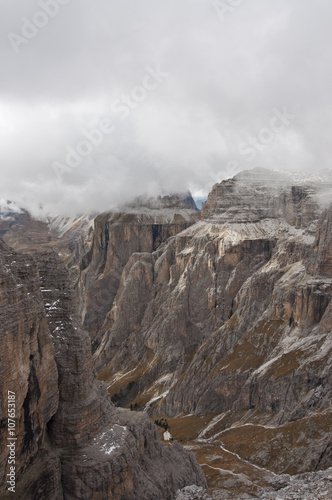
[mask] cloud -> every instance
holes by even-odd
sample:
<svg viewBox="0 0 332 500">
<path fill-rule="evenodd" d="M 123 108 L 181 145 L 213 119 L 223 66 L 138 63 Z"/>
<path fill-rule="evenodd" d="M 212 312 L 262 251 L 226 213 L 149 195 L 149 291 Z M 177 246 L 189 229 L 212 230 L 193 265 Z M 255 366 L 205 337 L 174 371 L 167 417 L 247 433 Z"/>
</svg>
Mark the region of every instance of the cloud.
<svg viewBox="0 0 332 500">
<path fill-rule="evenodd" d="M 330 94 L 332 75 L 331 65 L 332 37 L 329 22 L 332 12 L 331 0 L 301 0 L 270 2 L 259 0 L 244 1 L 226 15 L 221 23 L 211 0 L 171 0 L 166 3 L 156 0 L 91 1 L 85 0 L 17 0 L 2 6 L 0 53 L 2 64 L 2 76 L 0 84 L 0 112 L 1 198 L 10 198 L 32 206 L 42 205 L 52 212 L 100 211 L 142 193 L 164 192 L 190 188 L 198 193 L 207 192 L 213 184 L 241 169 L 260 167 L 290 170 L 330 169 L 330 148 L 332 104 Z M 64 165 L 68 148 L 76 149 L 78 144 L 105 119 L 112 121 L 112 131 L 74 168 L 65 171 L 59 183 L 53 167 L 55 161 Z M 274 109 L 282 111 L 285 106 L 296 117 L 258 150 L 253 161 L 241 153 L 241 144 L 260 135 L 269 125 Z M 22 37 L 29 23 L 43 24 L 47 24 L 14 50 L 13 34 Z M 169 74 L 158 81 L 149 79 L 147 69 Z M 56 14 L 38 17 L 38 12 L 52 12 Z"/>
</svg>

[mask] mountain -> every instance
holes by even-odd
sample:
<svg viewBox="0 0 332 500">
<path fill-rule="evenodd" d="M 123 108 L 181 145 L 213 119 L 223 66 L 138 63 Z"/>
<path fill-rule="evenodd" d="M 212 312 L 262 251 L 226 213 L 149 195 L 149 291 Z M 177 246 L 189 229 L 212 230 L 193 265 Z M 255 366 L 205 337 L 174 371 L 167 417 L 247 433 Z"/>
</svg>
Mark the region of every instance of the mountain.
<svg viewBox="0 0 332 500">
<path fill-rule="evenodd" d="M 14 390 L 17 395 L 18 465 L 18 490 L 23 498 L 43 498 L 46 490 L 51 498 L 72 498 L 173 499 L 208 498 L 205 480 L 192 455 L 185 453 L 178 442 L 195 455 L 206 476 L 211 496 L 215 499 L 261 498 L 266 500 L 301 497 L 306 500 L 331 496 L 332 352 L 331 334 L 332 324 L 332 183 L 330 174 L 305 176 L 254 168 L 215 185 L 199 212 L 190 194 L 138 198 L 127 205 L 96 216 L 50 218 L 41 222 L 46 225 L 33 235 L 30 213 L 13 211 L 8 215 L 3 237 L 31 255 L 17 253 L 1 243 L 1 298 L 2 302 L 1 369 L 2 409 L 6 406 L 6 390 Z M 1 447 L 0 463 L 3 482 L 8 451 Z M 1 439 L 5 442 L 6 415 L 2 414 Z M 175 439 L 161 445 L 160 439 Z"/>
<path fill-rule="evenodd" d="M 89 239 L 93 225 L 93 221 L 95 214 L 80 216 L 46 216 L 34 217 L 28 210 L 21 208 L 14 202 L 0 200 L 0 236 L 11 248 L 28 253 L 38 252 L 43 249 L 53 249 L 61 253 L 63 257 L 68 258 L 76 251 L 81 238 L 88 245 Z"/>
<path fill-rule="evenodd" d="M 244 494 L 257 495 L 274 481 L 274 474 L 295 474 L 324 469 L 331 465 L 332 445 L 329 431 L 332 421 L 331 394 L 331 296 L 332 290 L 331 249 L 332 183 L 328 178 L 294 179 L 282 173 L 255 168 L 214 186 L 202 208 L 200 218 L 195 211 L 185 217 L 179 210 L 172 216 L 161 207 L 152 214 L 150 207 L 137 206 L 131 211 L 104 214 L 96 218 L 92 247 L 83 259 L 78 286 L 82 318 L 93 343 L 94 365 L 113 399 L 120 406 L 134 406 L 148 412 L 152 419 L 167 418 L 172 436 L 186 443 L 186 447 L 194 451 L 206 474 L 211 491 L 226 498 L 239 498 Z"/>
<path fill-rule="evenodd" d="M 156 427 L 145 414 L 114 408 L 103 384 L 97 381 L 93 372 L 90 339 L 82 327 L 76 312 L 76 301 L 69 273 L 60 257 L 54 252 L 34 253 L 34 257 L 15 252 L 0 240 L 0 316 L 2 327 L 0 337 L 1 369 L 0 376 L 1 399 L 0 458 L 0 492 L 3 499 L 12 498 L 13 490 L 8 490 L 11 480 L 17 497 L 28 500 L 91 499 L 174 499 L 177 490 L 193 483 L 205 490 L 206 480 L 193 455 L 185 452 L 176 441 L 171 447 L 161 444 Z"/>
<path fill-rule="evenodd" d="M 20 208 L 15 202 L 0 200 L 0 237 L 4 239 L 10 246 L 19 250 L 30 252 L 37 251 L 42 246 L 52 247 L 54 244 L 54 238 L 50 233 L 47 224 L 43 221 L 34 219 L 27 210 Z"/>
<path fill-rule="evenodd" d="M 200 215 L 192 197 L 174 195 L 156 198 L 143 198 L 136 200 L 133 204 L 122 207 L 118 210 L 101 214 L 95 218 L 92 244 L 89 251 L 84 257 L 81 264 L 81 273 L 78 285 L 78 295 L 80 303 L 80 310 L 83 320 L 83 324 L 89 333 L 92 340 L 93 351 L 99 346 L 103 332 L 103 324 L 108 313 L 111 309 L 120 285 L 122 273 L 136 255 L 144 255 L 148 256 L 159 248 L 168 239 L 188 228 L 198 220 Z M 143 300 L 143 296 L 133 299 L 137 301 Z"/>
</svg>

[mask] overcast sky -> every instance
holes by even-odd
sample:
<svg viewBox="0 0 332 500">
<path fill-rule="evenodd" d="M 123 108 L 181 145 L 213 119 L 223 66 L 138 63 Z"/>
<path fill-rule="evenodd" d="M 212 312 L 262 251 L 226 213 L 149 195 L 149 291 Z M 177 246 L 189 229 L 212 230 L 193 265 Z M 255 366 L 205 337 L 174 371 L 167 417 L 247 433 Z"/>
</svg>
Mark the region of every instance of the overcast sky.
<svg viewBox="0 0 332 500">
<path fill-rule="evenodd" d="M 10 198 L 28 206 L 42 204 L 54 213 L 61 211 L 80 212 L 104 210 L 135 195 L 191 189 L 196 196 L 206 194 L 214 183 L 235 175 L 240 169 L 262 168 L 317 171 L 331 168 L 332 108 L 331 92 L 332 86 L 332 1 L 327 0 L 227 0 L 217 3 L 210 0 L 2 0 L 1 5 L 0 151 L 1 159 L 1 198 Z"/>
</svg>

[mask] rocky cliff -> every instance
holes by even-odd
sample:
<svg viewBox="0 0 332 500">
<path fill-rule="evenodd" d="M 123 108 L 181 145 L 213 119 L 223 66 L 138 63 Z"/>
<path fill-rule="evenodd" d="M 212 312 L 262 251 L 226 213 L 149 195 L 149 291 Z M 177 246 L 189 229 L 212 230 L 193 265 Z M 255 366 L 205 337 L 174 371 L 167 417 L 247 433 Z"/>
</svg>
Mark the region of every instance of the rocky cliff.
<svg viewBox="0 0 332 500">
<path fill-rule="evenodd" d="M 83 324 L 89 333 L 92 340 L 93 351 L 99 347 L 106 326 L 107 320 L 106 316 L 112 308 L 114 299 L 119 289 L 122 273 L 132 255 L 136 253 L 152 253 L 167 239 L 181 232 L 196 222 L 200 216 L 191 197 L 174 195 L 155 199 L 138 198 L 133 205 L 125 206 L 120 210 L 99 215 L 94 222 L 94 234 L 91 248 L 82 261 L 81 268 L 81 274 L 78 287 L 78 296 L 80 300 L 80 310 L 83 320 Z"/>
<path fill-rule="evenodd" d="M 15 483 L 24 472 L 30 462 L 38 463 L 41 484 L 45 481 L 50 483 L 50 498 L 59 493 L 60 473 L 59 458 L 47 446 L 45 437 L 47 433 L 47 425 L 57 410 L 59 401 L 58 372 L 54 356 L 51 338 L 42 298 L 38 268 L 32 258 L 14 253 L 0 241 L 0 263 L 1 282 L 0 286 L 1 314 L 1 429 L 1 454 L 0 465 L 2 498 L 6 498 L 7 483 L 10 466 L 9 461 L 11 454 L 7 444 L 14 443 L 13 455 L 15 471 Z M 9 441 L 9 423 L 14 432 L 13 436 L 17 441 Z M 14 406 L 8 404 L 14 401 Z M 9 422 L 9 414 L 12 418 Z"/>
<path fill-rule="evenodd" d="M 76 281 L 79 275 L 79 269 L 82 258 L 88 251 L 91 245 L 93 230 L 93 221 L 96 214 L 80 216 L 67 216 L 63 215 L 53 216 L 40 216 L 40 218 L 33 217 L 27 210 L 20 208 L 14 203 L 9 201 L 5 203 L 0 201 L 0 236 L 9 246 L 15 250 L 31 254 L 37 253 L 43 250 L 54 250 L 60 255 L 70 270 L 72 279 Z"/>
<path fill-rule="evenodd" d="M 187 446 L 194 449 L 205 470 L 213 490 L 228 491 L 224 484 L 236 486 L 236 495 L 249 491 L 256 494 L 272 480 L 274 473 L 298 473 L 326 468 L 331 465 L 332 451 L 329 429 L 332 421 L 331 394 L 332 385 L 331 374 L 331 229 L 330 184 L 310 182 L 290 184 L 284 176 L 266 171 L 244 172 L 214 187 L 202 209 L 201 220 L 158 241 L 159 246 L 153 245 L 152 226 L 145 235 L 143 245 L 140 235 L 146 229 L 135 216 L 134 223 L 129 229 L 123 214 L 115 220 L 104 215 L 97 220 L 93 249 L 84 261 L 81 283 L 85 304 L 82 311 L 92 311 L 86 324 L 94 340 L 94 364 L 118 405 L 145 408 L 152 415 L 168 417 L 172 435 L 188 441 Z M 98 290 L 97 295 L 89 294 L 86 290 Z"/>
<path fill-rule="evenodd" d="M 179 488 L 192 484 L 205 487 L 205 478 L 192 454 L 186 453 L 176 441 L 171 447 L 161 444 L 156 427 L 145 414 L 115 408 L 111 403 L 104 385 L 96 380 L 92 364 L 90 339 L 81 326 L 76 314 L 75 299 L 68 272 L 59 257 L 54 253 L 36 254 L 34 258 L 11 251 L 5 244 L 1 243 L 0 253 L 1 347 L 1 431 L 0 480 L 1 498 L 11 498 L 12 492 L 8 491 L 9 460 L 14 460 L 16 498 L 57 500 L 62 499 L 172 499 Z M 13 394 L 15 394 L 15 414 L 13 427 L 7 417 L 12 410 Z M 6 446 L 12 428 L 15 436 L 13 450 Z"/>
<path fill-rule="evenodd" d="M 190 485 L 177 496 L 197 495 L 205 482 L 195 462 L 176 445 L 164 447 L 158 439 L 156 428 L 142 411 L 129 412 L 110 404 L 104 386 L 97 383 L 93 373 L 95 368 L 116 405 L 145 411 L 158 423 L 165 418 L 172 437 L 194 452 L 206 475 L 214 499 L 288 497 L 298 488 L 310 488 L 314 496 L 316 483 L 325 482 L 321 494 L 328 490 L 329 472 L 321 472 L 332 465 L 331 423 L 332 305 L 332 195 L 330 179 L 298 181 L 261 169 L 243 173 L 214 186 L 199 216 L 190 197 L 168 196 L 155 200 L 139 199 L 122 209 L 97 216 L 93 231 L 85 231 L 91 222 L 55 220 L 48 227 L 66 245 L 63 253 L 57 243 L 43 241 L 41 246 L 55 248 L 61 257 L 48 253 L 23 258 L 2 245 L 1 298 L 3 306 L 2 359 L 2 409 L 7 407 L 7 379 L 15 386 L 19 410 L 17 420 L 17 489 L 31 498 L 41 498 L 47 484 L 50 498 L 175 498 L 177 489 Z M 0 456 L 3 489 L 8 449 Z M 6 413 L 2 412 L 1 432 L 2 446 L 6 438 Z M 75 313 L 78 307 L 87 334 Z M 19 235 L 6 228 L 6 237 Z M 65 260 L 70 268 L 69 275 L 61 261 Z M 79 301 L 76 307 L 72 286 Z"/>
</svg>

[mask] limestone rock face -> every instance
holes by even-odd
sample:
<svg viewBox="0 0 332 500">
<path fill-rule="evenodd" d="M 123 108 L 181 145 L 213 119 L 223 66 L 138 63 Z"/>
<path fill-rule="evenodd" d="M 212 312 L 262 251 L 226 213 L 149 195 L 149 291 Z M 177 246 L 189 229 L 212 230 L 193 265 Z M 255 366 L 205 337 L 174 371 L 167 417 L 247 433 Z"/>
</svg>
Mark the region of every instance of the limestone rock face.
<svg viewBox="0 0 332 500">
<path fill-rule="evenodd" d="M 10 498 L 6 483 L 8 449 L 5 444 L 7 439 L 7 415 L 2 411 L 7 405 L 7 389 L 16 393 L 16 496 L 27 499 L 114 499 L 172 499 L 178 489 L 190 484 L 206 487 L 206 480 L 193 455 L 188 453 L 176 441 L 171 447 L 161 444 L 156 427 L 145 414 L 115 408 L 111 403 L 104 384 L 96 380 L 92 366 L 91 343 L 88 335 L 82 328 L 76 314 L 75 296 L 68 272 L 57 255 L 49 252 L 36 255 L 34 259 L 13 252 L 1 243 L 1 275 L 0 288 L 2 329 L 1 346 L 1 424 L 1 498 Z"/>
<path fill-rule="evenodd" d="M 83 319 L 84 326 L 88 331 L 92 340 L 93 352 L 99 345 L 104 331 L 103 324 L 107 314 L 111 309 L 120 284 L 122 271 L 134 253 L 150 253 L 156 250 L 162 242 L 179 233 L 194 223 L 200 216 L 191 197 L 183 198 L 169 196 L 155 200 L 136 200 L 135 206 L 123 207 L 121 211 L 102 214 L 95 218 L 95 223 L 93 241 L 91 249 L 82 260 L 81 275 L 78 286 L 78 295 L 80 299 L 80 313 Z"/>
<path fill-rule="evenodd" d="M 110 402 L 104 385 L 95 380 L 95 369 L 117 405 L 144 410 L 155 417 L 168 419 L 171 434 L 196 454 L 207 477 L 213 498 L 272 498 L 276 491 L 292 492 L 293 475 L 312 471 L 313 476 L 296 477 L 299 485 L 327 479 L 322 471 L 332 465 L 331 427 L 332 423 L 332 279 L 331 272 L 332 208 L 328 183 L 302 182 L 291 183 L 286 177 L 260 169 L 242 174 L 214 186 L 199 216 L 189 197 L 166 197 L 155 200 L 142 199 L 118 211 L 97 216 L 90 242 L 84 237 L 68 261 L 70 273 L 63 267 L 62 258 L 50 253 L 23 258 L 1 245 L 1 296 L 6 333 L 1 339 L 3 357 L 2 408 L 6 408 L 6 387 L 11 379 L 19 396 L 18 491 L 22 498 L 41 498 L 46 484 L 51 498 L 175 499 L 177 490 L 190 486 L 177 495 L 198 494 L 206 482 L 192 455 L 183 452 L 181 445 L 163 446 L 146 413 L 115 408 Z M 6 465 L 6 451 L 0 456 L 3 489 Z M 5 415 L 1 415 L 1 440 L 6 440 Z M 16 350 L 21 373 L 11 361 Z M 78 308 L 84 327 L 76 314 Z"/>
<path fill-rule="evenodd" d="M 319 212 L 319 205 L 314 196 L 315 190 L 313 186 L 307 185 L 291 185 L 291 180 L 285 173 L 281 174 L 262 169 L 254 169 L 254 170 L 241 172 L 233 178 L 213 186 L 206 202 L 202 204 L 202 219 L 216 219 L 220 222 L 236 222 L 240 223 L 249 222 L 256 222 L 263 219 L 271 219 L 282 218 L 290 224 L 296 227 L 308 226 L 313 221 L 317 219 Z"/>
<path fill-rule="evenodd" d="M 332 210 L 331 207 L 324 211 L 320 219 L 317 229 L 316 238 L 314 248 L 314 253 L 309 262 L 308 269 L 311 274 L 316 275 L 316 274 L 328 277 L 332 277 Z"/>
<path fill-rule="evenodd" d="M 57 243 L 57 239 L 55 235 L 51 234 L 47 222 L 34 219 L 28 211 L 22 210 L 15 213 L 2 213 L 0 208 L 0 237 L 12 248 L 16 250 L 31 253 L 40 251 L 41 247 L 46 247 L 51 248 Z"/>
<path fill-rule="evenodd" d="M 286 476 L 276 479 L 272 485 L 273 487 L 265 491 L 259 496 L 260 500 L 274 500 L 276 497 L 281 500 L 287 500 L 290 498 L 302 498 L 306 500 L 327 499 L 332 497 L 332 468 L 315 473 L 308 473 L 292 477 Z"/>
<path fill-rule="evenodd" d="M 112 255 L 121 255 L 130 249 L 123 267 L 119 268 L 115 259 L 107 261 L 108 275 L 118 273 L 118 286 L 112 288 L 112 297 L 102 314 L 94 351 L 94 364 L 102 379 L 106 381 L 114 401 L 123 406 L 136 405 L 155 415 L 166 416 L 179 427 L 179 418 L 188 418 L 193 426 L 202 421 L 194 446 L 199 455 L 204 448 L 210 453 L 211 467 L 205 464 L 204 471 L 215 481 L 212 470 L 225 470 L 225 462 L 243 457 L 242 467 L 249 476 L 267 468 L 276 473 L 297 473 L 329 467 L 332 455 L 329 426 L 332 421 L 331 395 L 332 387 L 331 299 L 332 285 L 330 272 L 331 228 L 331 208 L 326 209 L 326 201 L 331 201 L 315 183 L 288 185 L 288 181 L 273 174 L 254 170 L 216 185 L 203 206 L 201 219 L 157 246 L 143 246 L 133 252 L 131 235 L 125 248 L 119 247 L 115 237 Z M 108 254 L 109 243 L 105 246 L 100 236 L 93 250 L 97 256 Z M 101 268 L 92 278 L 96 287 L 105 278 Z M 249 463 L 253 465 L 250 474 L 246 469 Z M 204 424 L 207 415 L 212 423 Z"/>
<path fill-rule="evenodd" d="M 8 202 L 3 206 L 0 199 L 0 237 L 13 249 L 17 251 L 33 254 L 47 250 L 54 250 L 60 255 L 70 270 L 71 280 L 76 283 L 80 274 L 80 268 L 82 257 L 90 250 L 93 231 L 93 214 L 82 216 L 40 216 L 42 219 L 34 218 L 26 209 L 21 209 L 12 202 Z"/>
<path fill-rule="evenodd" d="M 0 309 L 1 331 L 0 337 L 1 371 L 0 383 L 1 395 L 1 438 L 0 472 L 1 492 L 5 491 L 9 465 L 7 461 L 9 455 L 8 440 L 8 390 L 15 394 L 15 447 L 16 475 L 24 472 L 28 463 L 37 459 L 38 452 L 44 446 L 47 425 L 58 409 L 59 390 L 58 385 L 58 373 L 54 357 L 51 338 L 40 289 L 40 281 L 38 267 L 32 258 L 12 252 L 6 245 L 0 242 Z M 54 494 L 58 494 L 61 490 L 58 483 L 60 470 L 58 460 L 52 454 L 48 454 L 40 471 L 40 477 L 54 485 Z"/>
</svg>

